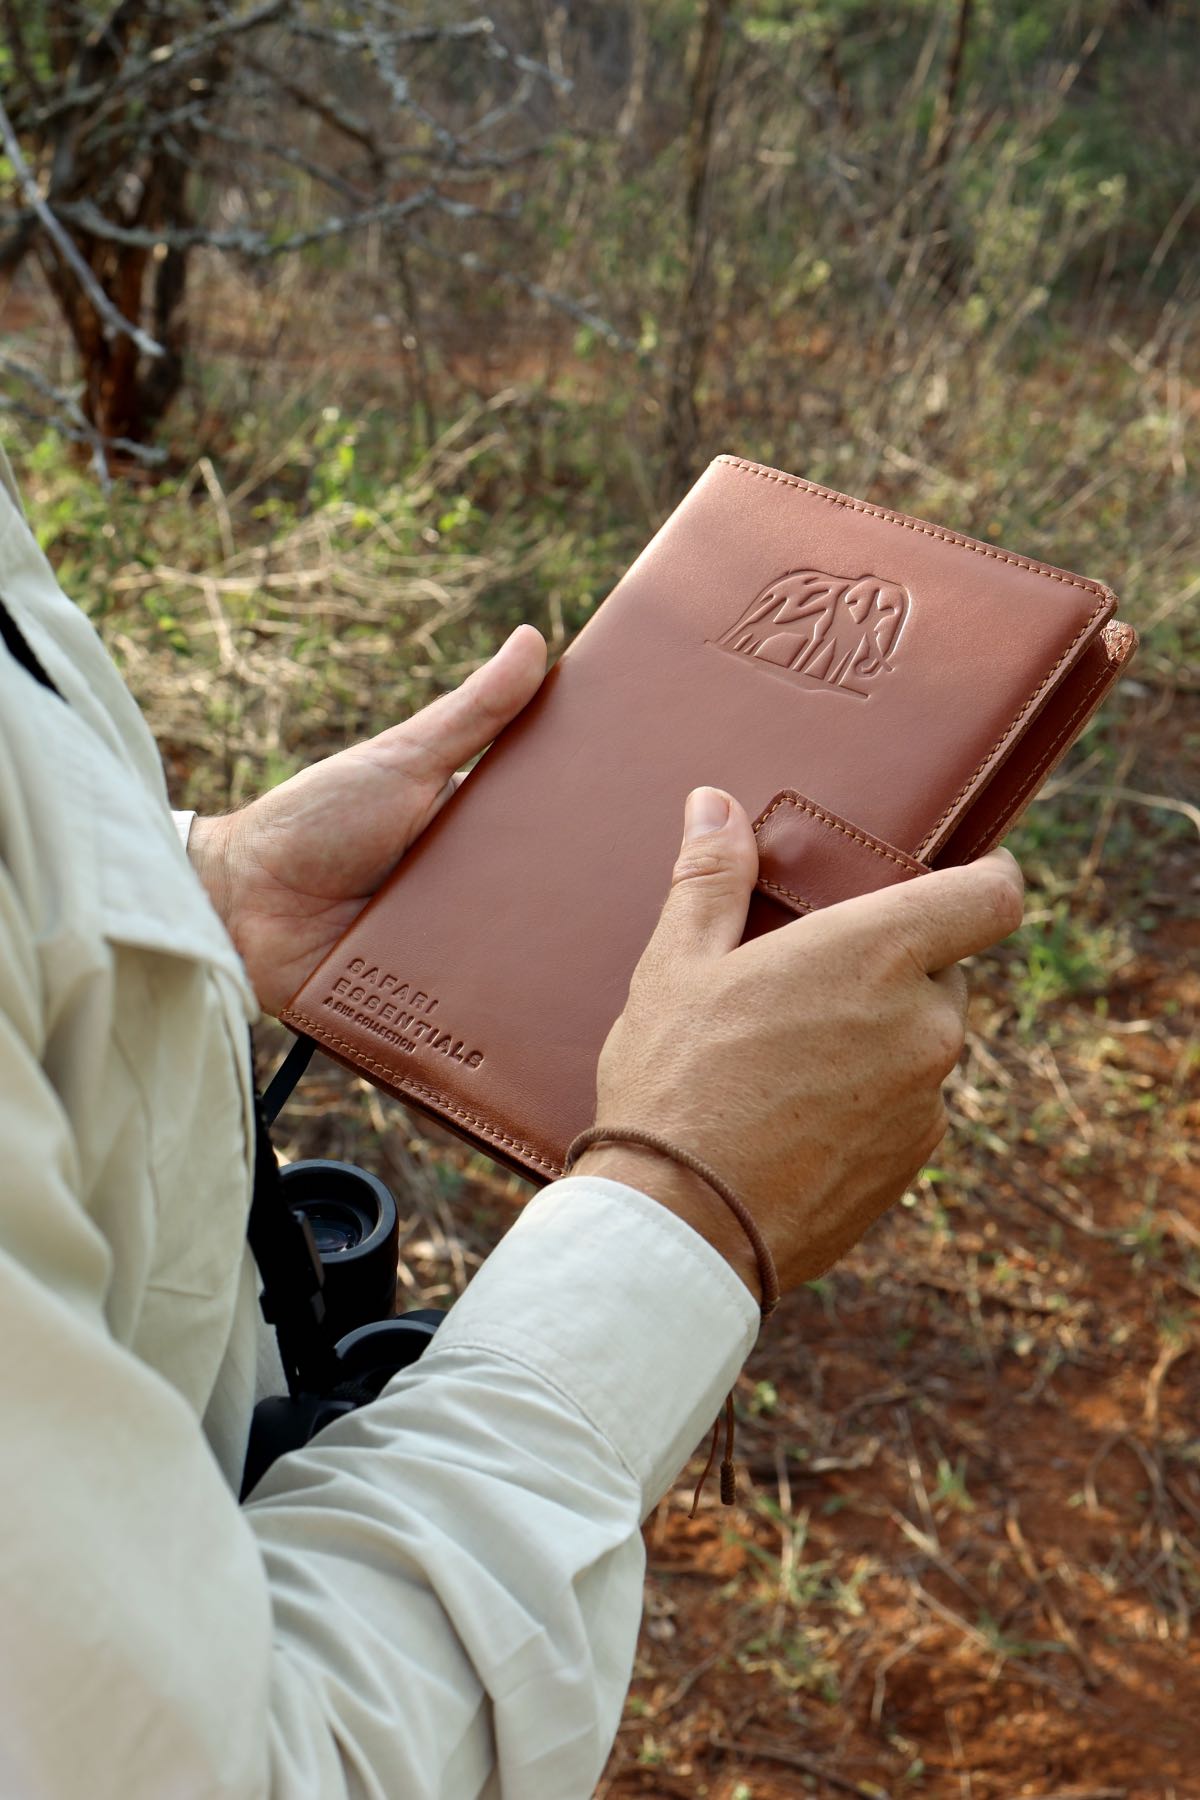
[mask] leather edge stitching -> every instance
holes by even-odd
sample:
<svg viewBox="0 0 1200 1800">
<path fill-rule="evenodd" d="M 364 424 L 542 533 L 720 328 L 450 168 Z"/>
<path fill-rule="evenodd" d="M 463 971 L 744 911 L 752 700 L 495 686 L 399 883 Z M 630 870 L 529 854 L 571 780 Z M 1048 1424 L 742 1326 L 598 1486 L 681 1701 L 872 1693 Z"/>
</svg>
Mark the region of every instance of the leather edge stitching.
<svg viewBox="0 0 1200 1800">
<path fill-rule="evenodd" d="M 1043 564 L 989 548 L 979 542 L 854 499 L 778 471 L 771 470 L 728 456 L 715 459 L 725 467 L 800 490 L 824 501 L 879 518 L 884 522 L 950 543 L 1095 595 L 1096 601 L 1089 616 L 1049 672 L 974 769 L 917 848 L 917 857 L 924 858 L 936 841 L 943 825 L 979 780 L 989 761 L 1009 738 L 1014 736 L 1031 708 L 1047 692 L 1083 638 L 1093 629 L 1105 602 L 1117 600 L 1111 591 L 1093 582 L 1055 570 Z"/>
<path fill-rule="evenodd" d="M 1096 595 L 1100 601 L 1112 600 L 1117 605 L 1117 596 L 1103 584 L 1059 570 L 1038 561 L 993 548 L 971 538 L 888 509 L 844 495 L 814 483 L 728 455 L 720 455 L 715 460 L 719 463 L 752 475 L 794 487 L 826 501 L 877 517 L 886 522 L 957 545 L 982 556 L 1007 563 Z"/>
<path fill-rule="evenodd" d="M 760 879 L 756 884 L 756 890 L 779 894 L 807 913 L 816 910 L 816 903 L 803 897 L 778 883 Z"/>
<path fill-rule="evenodd" d="M 1075 727 L 1077 721 L 1093 707 L 1093 703 L 1104 688 L 1116 680 L 1116 674 L 1107 668 L 1086 691 L 1081 702 L 1052 743 L 1048 747 L 1026 781 L 1017 791 L 1010 803 L 1010 819 L 1050 767 L 1056 752 Z M 975 840 L 963 856 L 964 863 L 970 861 L 992 834 L 996 824 L 994 820 Z"/>
<path fill-rule="evenodd" d="M 895 863 L 911 874 L 929 873 L 928 867 L 894 846 L 888 846 L 815 804 L 792 792 L 783 792 L 775 798 L 766 810 L 754 824 L 756 834 L 779 807 L 785 804 L 792 805 L 871 851 L 875 855 Z"/>
<path fill-rule="evenodd" d="M 366 1054 L 352 1041 L 334 1035 L 318 1022 L 289 1006 L 280 1016 L 301 1026 L 311 1035 L 333 1048 L 351 1053 L 357 1063 L 375 1071 L 406 1090 L 432 1101 L 441 1109 L 475 1128 L 490 1141 L 518 1150 L 539 1166 L 557 1176 L 561 1175 L 561 1167 L 548 1161 L 523 1141 L 500 1131 L 481 1116 L 456 1105 L 440 1091 L 401 1075 L 398 1071 Z"/>
</svg>

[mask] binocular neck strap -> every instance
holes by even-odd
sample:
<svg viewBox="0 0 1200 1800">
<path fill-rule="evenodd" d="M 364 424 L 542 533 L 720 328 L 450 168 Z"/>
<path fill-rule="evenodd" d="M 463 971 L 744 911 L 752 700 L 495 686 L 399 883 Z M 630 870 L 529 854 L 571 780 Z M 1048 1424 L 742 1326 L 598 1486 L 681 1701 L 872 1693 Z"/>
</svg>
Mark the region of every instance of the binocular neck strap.
<svg viewBox="0 0 1200 1800">
<path fill-rule="evenodd" d="M 63 698 L 55 683 L 47 673 L 0 597 L 0 636 L 11 655 L 38 683 L 59 698 Z"/>
<path fill-rule="evenodd" d="M 262 1282 L 261 1308 L 266 1321 L 274 1326 L 289 1391 L 293 1396 L 303 1391 L 322 1391 L 338 1380 L 335 1351 L 326 1327 L 322 1267 L 307 1222 L 294 1213 L 285 1199 L 276 1154 L 271 1141 L 263 1099 L 255 1095 L 256 1146 L 253 1192 L 248 1222 L 248 1239 Z"/>
</svg>

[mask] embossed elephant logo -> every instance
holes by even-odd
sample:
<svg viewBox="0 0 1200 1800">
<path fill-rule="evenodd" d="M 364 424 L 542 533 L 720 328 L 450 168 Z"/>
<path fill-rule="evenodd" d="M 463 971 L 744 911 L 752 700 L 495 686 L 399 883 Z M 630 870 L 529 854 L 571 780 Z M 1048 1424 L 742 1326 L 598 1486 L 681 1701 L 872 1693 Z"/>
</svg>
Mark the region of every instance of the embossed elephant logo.
<svg viewBox="0 0 1200 1800">
<path fill-rule="evenodd" d="M 891 658 L 909 610 L 910 598 L 905 587 L 870 574 L 847 577 L 816 570 L 798 570 L 778 578 L 759 595 L 732 628 L 715 641 L 720 647 L 761 660 L 802 679 L 866 699 L 872 682 L 892 669 Z"/>
</svg>

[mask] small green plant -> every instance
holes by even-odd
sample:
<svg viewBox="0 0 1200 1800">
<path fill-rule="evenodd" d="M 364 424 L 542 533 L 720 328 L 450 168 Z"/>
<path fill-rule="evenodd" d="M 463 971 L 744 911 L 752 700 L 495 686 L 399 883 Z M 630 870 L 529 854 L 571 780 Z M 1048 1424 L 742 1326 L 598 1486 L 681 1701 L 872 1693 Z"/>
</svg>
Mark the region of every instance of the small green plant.
<svg viewBox="0 0 1200 1800">
<path fill-rule="evenodd" d="M 1143 1208 L 1133 1232 L 1128 1234 L 1127 1241 L 1133 1253 L 1135 1267 L 1142 1267 L 1148 1261 L 1157 1261 L 1161 1259 L 1165 1246 L 1165 1234 L 1162 1222 L 1151 1204 Z"/>
<path fill-rule="evenodd" d="M 651 1733 L 645 1733 L 637 1754 L 638 1764 L 643 1767 L 654 1768 L 662 1766 L 666 1759 L 666 1752 Z"/>
<path fill-rule="evenodd" d="M 937 1462 L 936 1479 L 931 1499 L 936 1504 L 940 1502 L 961 1513 L 967 1514 L 975 1511 L 975 1503 L 968 1492 L 966 1480 L 966 1458 L 961 1456 L 953 1466 L 942 1456 Z"/>
<path fill-rule="evenodd" d="M 768 1380 L 762 1380 L 757 1382 L 747 1408 L 753 1417 L 772 1417 L 778 1407 L 779 1395 L 774 1383 Z"/>
<path fill-rule="evenodd" d="M 1012 989 L 1017 1005 L 1018 1028 L 1023 1037 L 1031 1037 L 1046 1007 L 1065 998 L 1102 990 L 1110 983 L 1115 969 L 1128 958 L 1128 950 L 1115 926 L 1092 922 L 1078 913 L 1066 896 L 1051 901 L 1034 923 L 1026 926 L 1021 938 L 1025 961 L 1015 969 Z"/>
<path fill-rule="evenodd" d="M 836 1677 L 832 1667 L 821 1651 L 821 1640 L 818 1634 L 794 1628 L 787 1633 L 772 1631 L 757 1635 L 747 1640 L 737 1654 L 737 1666 L 747 1674 L 768 1673 L 779 1687 L 788 1692 L 818 1692 L 828 1699 L 835 1699 L 837 1690 Z"/>
<path fill-rule="evenodd" d="M 1061 1654 L 1067 1651 L 1067 1645 L 1056 1641 L 1025 1639 L 1007 1633 L 999 1622 L 988 1611 L 982 1610 L 976 1621 L 976 1628 L 994 1654 L 1002 1658 L 1028 1658 Z"/>
</svg>

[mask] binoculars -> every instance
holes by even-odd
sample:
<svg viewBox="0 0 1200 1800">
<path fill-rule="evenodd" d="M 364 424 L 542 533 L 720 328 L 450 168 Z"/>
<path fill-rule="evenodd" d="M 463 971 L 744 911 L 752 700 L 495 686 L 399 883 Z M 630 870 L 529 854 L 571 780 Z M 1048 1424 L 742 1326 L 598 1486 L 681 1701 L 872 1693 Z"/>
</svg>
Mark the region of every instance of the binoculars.
<svg viewBox="0 0 1200 1800">
<path fill-rule="evenodd" d="M 304 1228 L 321 1267 L 325 1333 L 333 1342 L 334 1380 L 323 1392 L 271 1397 L 256 1405 L 246 1457 L 241 1496 L 244 1500 L 277 1457 L 304 1444 L 335 1419 L 376 1397 L 391 1376 L 418 1360 L 445 1314 L 439 1309 L 420 1309 L 395 1317 L 399 1224 L 395 1199 L 381 1179 L 348 1163 L 316 1159 L 290 1164 L 279 1171 L 280 1190 L 285 1203 Z"/>
</svg>

